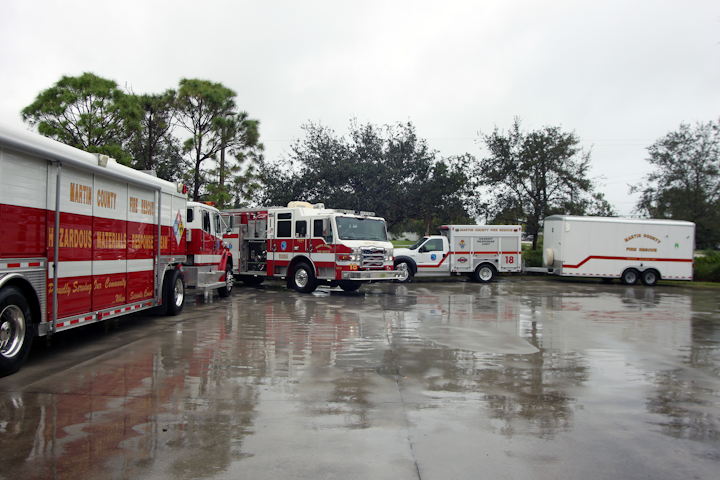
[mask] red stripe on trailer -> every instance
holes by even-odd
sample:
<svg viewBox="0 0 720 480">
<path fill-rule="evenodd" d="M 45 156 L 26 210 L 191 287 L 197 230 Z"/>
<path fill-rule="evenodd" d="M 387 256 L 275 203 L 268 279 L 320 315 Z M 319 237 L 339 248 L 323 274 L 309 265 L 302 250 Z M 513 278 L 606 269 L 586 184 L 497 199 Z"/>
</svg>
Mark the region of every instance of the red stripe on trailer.
<svg viewBox="0 0 720 480">
<path fill-rule="evenodd" d="M 582 261 L 576 265 L 563 265 L 563 268 L 578 268 L 587 262 L 594 259 L 597 260 L 621 260 L 626 261 L 655 262 L 692 262 L 692 259 L 679 259 L 675 258 L 671 259 L 649 258 L 635 257 L 622 257 L 600 256 L 588 256 Z"/>
</svg>

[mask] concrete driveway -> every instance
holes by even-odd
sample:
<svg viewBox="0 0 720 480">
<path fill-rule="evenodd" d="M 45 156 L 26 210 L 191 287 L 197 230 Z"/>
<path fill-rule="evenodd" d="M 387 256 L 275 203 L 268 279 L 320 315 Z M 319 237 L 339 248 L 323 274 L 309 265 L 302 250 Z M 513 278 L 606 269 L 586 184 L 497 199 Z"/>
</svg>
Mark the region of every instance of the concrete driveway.
<svg viewBox="0 0 720 480">
<path fill-rule="evenodd" d="M 354 293 L 320 289 L 312 295 L 297 294 L 278 284 L 238 288 L 229 299 L 194 299 L 179 317 L 137 316 L 54 337 L 50 346 L 38 341 L 24 370 L 0 380 L 0 479 L 56 478 L 91 479 L 117 478 L 408 479 L 718 479 L 720 470 L 720 317 L 717 289 L 607 285 L 538 278 L 504 277 L 489 285 L 461 281 L 369 285 Z"/>
</svg>

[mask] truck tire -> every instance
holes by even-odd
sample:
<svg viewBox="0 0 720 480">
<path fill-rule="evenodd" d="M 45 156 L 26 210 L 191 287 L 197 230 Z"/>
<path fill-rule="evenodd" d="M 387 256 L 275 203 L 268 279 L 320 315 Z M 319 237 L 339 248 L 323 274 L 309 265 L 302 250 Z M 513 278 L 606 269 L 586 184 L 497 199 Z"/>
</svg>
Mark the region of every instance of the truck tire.
<svg viewBox="0 0 720 480">
<path fill-rule="evenodd" d="M 341 289 L 345 292 L 354 292 L 358 290 L 361 286 L 361 282 L 344 282 L 339 285 Z"/>
<path fill-rule="evenodd" d="M 228 266 L 225 273 L 225 286 L 218 288 L 218 295 L 223 298 L 228 297 L 231 293 L 233 288 L 234 282 L 234 277 L 232 273 L 232 267 Z"/>
<path fill-rule="evenodd" d="M 28 303 L 21 290 L 15 287 L 9 286 L 0 290 L 0 377 L 10 375 L 18 371 L 27 359 L 32 344 L 33 332 L 32 314 Z"/>
<path fill-rule="evenodd" d="M 659 273 L 652 269 L 643 271 L 641 275 L 641 280 L 644 286 L 655 286 L 659 279 Z"/>
<path fill-rule="evenodd" d="M 313 268 L 305 262 L 300 262 L 294 267 L 292 275 L 289 280 L 292 288 L 301 293 L 312 293 L 318 287 Z"/>
<path fill-rule="evenodd" d="M 632 285 L 636 284 L 639 278 L 639 272 L 635 269 L 631 268 L 626 270 L 622 273 L 621 279 L 621 283 L 625 285 Z"/>
<path fill-rule="evenodd" d="M 413 277 L 413 270 L 412 265 L 408 261 L 404 260 L 397 260 L 394 265 L 395 270 L 403 270 L 407 272 L 407 274 L 404 278 L 396 280 L 396 282 L 403 283 L 407 283 L 411 281 Z"/>
<path fill-rule="evenodd" d="M 492 265 L 487 263 L 483 263 L 478 266 L 475 271 L 475 280 L 481 283 L 487 283 L 491 282 L 494 278 L 496 273 L 495 267 Z"/>
<path fill-rule="evenodd" d="M 184 305 L 185 291 L 185 285 L 182 273 L 178 270 L 171 270 L 166 273 L 163 288 L 163 301 L 167 308 L 166 315 L 171 316 L 175 316 L 181 313 Z"/>
</svg>

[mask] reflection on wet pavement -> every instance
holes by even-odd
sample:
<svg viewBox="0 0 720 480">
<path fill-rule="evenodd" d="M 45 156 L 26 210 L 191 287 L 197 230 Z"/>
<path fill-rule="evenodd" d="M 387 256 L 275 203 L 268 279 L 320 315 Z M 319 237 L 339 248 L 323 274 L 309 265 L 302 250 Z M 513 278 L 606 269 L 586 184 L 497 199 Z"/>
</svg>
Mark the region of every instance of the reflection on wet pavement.
<svg viewBox="0 0 720 480">
<path fill-rule="evenodd" d="M 720 319 L 716 291 L 680 288 L 650 288 L 538 280 L 515 279 L 483 285 L 466 282 L 366 285 L 358 294 L 320 288 L 314 295 L 299 295 L 277 285 L 239 288 L 230 299 L 199 298 L 174 320 L 157 319 L 165 323 L 156 333 L 19 388 L 8 389 L 0 378 L 0 447 L 5 465 L 0 478 L 323 478 L 477 478 L 480 470 L 492 478 L 716 478 L 720 467 Z"/>
</svg>

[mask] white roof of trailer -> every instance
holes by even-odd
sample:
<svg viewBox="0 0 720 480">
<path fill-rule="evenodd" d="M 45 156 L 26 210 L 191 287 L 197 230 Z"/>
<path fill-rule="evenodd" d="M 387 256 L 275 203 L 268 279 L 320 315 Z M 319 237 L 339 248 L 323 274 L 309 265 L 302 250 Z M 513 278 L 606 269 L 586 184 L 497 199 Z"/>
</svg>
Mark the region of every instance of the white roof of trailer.
<svg viewBox="0 0 720 480">
<path fill-rule="evenodd" d="M 619 217 L 607 217 L 585 216 L 561 215 L 553 215 L 545 218 L 544 221 L 561 221 L 586 222 L 609 223 L 616 223 L 642 225 L 657 225 L 680 226 L 694 226 L 696 225 L 692 222 L 678 220 L 658 219 L 639 219 Z"/>
<path fill-rule="evenodd" d="M 178 196 L 186 197 L 177 191 L 177 184 L 157 178 L 135 169 L 119 164 L 113 160 L 102 165 L 97 156 L 95 155 L 32 132 L 0 124 L 0 146 L 17 151 L 52 161 L 59 161 L 75 168 L 86 169 L 96 174 L 106 176 L 121 181 L 160 190 L 164 193 L 168 193 Z"/>
</svg>

